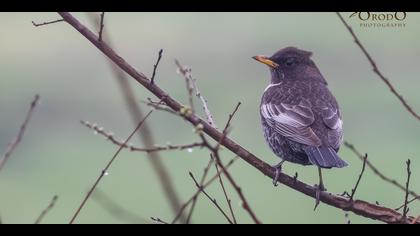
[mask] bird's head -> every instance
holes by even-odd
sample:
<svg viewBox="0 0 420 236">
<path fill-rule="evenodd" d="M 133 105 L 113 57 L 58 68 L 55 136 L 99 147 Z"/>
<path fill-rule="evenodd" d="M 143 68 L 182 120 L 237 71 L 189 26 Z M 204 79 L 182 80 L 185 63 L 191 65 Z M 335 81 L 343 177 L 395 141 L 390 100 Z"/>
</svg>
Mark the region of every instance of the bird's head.
<svg viewBox="0 0 420 236">
<path fill-rule="evenodd" d="M 320 75 L 319 71 L 314 63 L 310 58 L 312 54 L 312 52 L 301 50 L 294 47 L 287 47 L 280 50 L 270 57 L 264 56 L 254 56 L 253 58 L 269 67 L 272 75 L 271 82 L 273 83 L 277 83 L 284 79 L 296 79 L 313 77 L 314 75 L 318 74 Z"/>
</svg>

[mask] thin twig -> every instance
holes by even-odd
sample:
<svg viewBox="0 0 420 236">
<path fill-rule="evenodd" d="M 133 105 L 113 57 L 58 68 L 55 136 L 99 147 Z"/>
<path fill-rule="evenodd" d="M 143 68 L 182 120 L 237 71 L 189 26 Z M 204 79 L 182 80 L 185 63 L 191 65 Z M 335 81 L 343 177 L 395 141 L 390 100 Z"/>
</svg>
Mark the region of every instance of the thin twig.
<svg viewBox="0 0 420 236">
<path fill-rule="evenodd" d="M 212 198 L 197 181 L 194 177 L 192 173 L 190 171 L 189 173 L 190 177 L 191 177 L 195 184 L 198 189 L 212 202 L 215 206 L 223 215 L 230 224 L 233 224 L 232 220 L 229 217 L 226 213 L 220 206 L 217 202 L 216 199 Z"/>
<path fill-rule="evenodd" d="M 210 168 L 214 161 L 211 157 L 208 163 L 203 172 L 203 174 L 200 181 L 200 186 L 203 186 L 206 178 L 209 172 Z M 190 210 L 188 214 L 186 224 L 188 224 L 191 222 L 192 216 L 193 213 L 198 199 L 198 195 L 193 197 L 193 201 L 191 204 Z"/>
<path fill-rule="evenodd" d="M 232 186 L 238 194 L 242 202 L 242 206 L 248 213 L 256 224 L 261 224 L 261 222 L 251 208 L 242 191 L 242 190 L 230 174 L 225 168 L 222 163 L 218 152 L 216 149 L 213 153 L 217 164 L 221 167 L 222 171 L 226 177 L 229 181 Z"/>
<path fill-rule="evenodd" d="M 35 224 L 37 224 L 41 223 L 41 222 L 48 213 L 55 205 L 57 200 L 58 200 L 58 196 L 56 194 L 52 199 L 48 206 L 44 209 L 37 219 L 36 218 Z"/>
<path fill-rule="evenodd" d="M 162 220 L 159 218 L 157 218 L 151 217 L 151 220 L 158 223 L 163 224 L 170 224 L 168 223 L 167 222 Z"/>
<path fill-rule="evenodd" d="M 416 224 L 418 220 L 419 222 L 420 219 L 420 215 L 416 217 L 410 224 Z"/>
<path fill-rule="evenodd" d="M 236 218 L 232 207 L 231 200 L 228 196 L 218 167 L 218 163 L 216 162 L 215 161 L 215 166 L 216 170 L 219 175 L 219 182 L 222 189 L 229 208 L 232 218 L 235 224 L 237 224 Z M 241 102 L 239 102 L 232 113 L 229 114 L 229 117 L 222 132 L 224 134 L 221 139 L 222 140 L 219 140 L 214 150 L 219 150 L 220 144 L 223 140 L 223 139 L 226 135 L 232 119 L 238 110 L 240 105 L 241 105 Z M 204 144 L 207 144 L 208 147 L 210 147 L 204 136 L 201 136 L 202 139 Z M 214 153 L 210 153 L 211 159 L 215 158 L 213 154 Z"/>
<path fill-rule="evenodd" d="M 394 179 L 392 179 L 386 176 L 377 168 L 372 164 L 370 160 L 366 160 L 366 164 L 373 172 L 376 175 L 386 182 L 387 182 L 395 186 L 403 191 L 405 191 L 405 186 Z M 364 156 L 358 151 L 354 145 L 346 141 L 345 143 L 344 141 L 344 145 L 352 151 L 359 159 L 363 161 L 364 160 Z M 413 191 L 411 190 L 409 191 L 410 195 L 414 196 L 413 201 L 417 199 L 420 199 L 420 196 L 416 193 Z M 409 203 L 411 201 L 410 199 Z"/>
<path fill-rule="evenodd" d="M 242 189 L 239 187 L 230 174 L 224 167 L 221 161 L 219 154 L 219 147 L 223 140 L 226 136 L 232 120 L 234 116 L 238 110 L 241 104 L 239 101 L 232 113 L 229 114 L 229 117 L 222 132 L 223 135 L 222 135 L 217 144 L 215 148 L 210 147 L 208 142 L 206 142 L 204 136 L 202 136 L 203 142 L 205 144 L 207 144 L 209 149 L 213 151 L 213 156 L 216 160 L 216 164 L 220 166 L 221 167 L 223 172 L 227 178 L 238 194 L 242 201 L 242 206 L 249 214 L 253 220 L 256 224 L 261 224 L 261 222 L 251 208 L 244 195 L 243 194 Z M 230 209 L 232 210 L 231 205 L 229 204 Z M 229 200 L 228 203 L 230 203 L 231 202 Z M 232 213 L 233 215 L 233 210 Z"/>
<path fill-rule="evenodd" d="M 100 25 L 99 34 L 98 32 L 99 36 L 98 41 L 101 42 L 102 42 L 102 37 L 104 26 L 104 20 L 105 12 L 102 12 L 100 15 Z"/>
<path fill-rule="evenodd" d="M 138 223 L 148 223 L 148 220 L 134 212 L 121 206 L 121 205 L 110 197 L 104 192 L 97 188 L 92 195 L 92 200 L 96 201 L 100 206 L 112 216 L 120 220 L 133 223 L 135 224 Z"/>
<path fill-rule="evenodd" d="M 409 205 L 416 200 L 420 200 L 420 196 L 416 197 L 415 197 L 407 201 L 407 205 Z M 403 204 L 400 206 L 394 209 L 394 210 L 398 211 L 402 209 L 405 205 L 405 201 L 404 204 Z"/>
<path fill-rule="evenodd" d="M 174 115 L 179 115 L 179 113 L 174 111 L 168 107 L 164 105 L 157 105 L 151 102 L 145 101 L 139 101 L 142 103 L 146 104 L 148 106 L 160 111 L 164 111 Z"/>
<path fill-rule="evenodd" d="M 213 116 L 210 111 L 208 107 L 207 101 L 201 93 L 197 85 L 196 80 L 192 77 L 191 68 L 186 67 L 182 66 L 178 60 L 175 60 L 175 64 L 176 64 L 180 72 L 186 79 L 190 81 L 190 82 L 193 86 L 196 93 L 196 96 L 200 99 L 203 106 L 203 109 L 205 113 L 207 118 L 207 122 L 214 128 L 217 129 L 217 127 L 214 121 Z"/>
<path fill-rule="evenodd" d="M 108 172 L 109 167 L 110 167 L 119 154 L 124 148 L 123 146 L 120 146 L 116 153 L 113 156 L 106 166 L 101 172 L 99 176 L 93 185 L 80 205 L 70 221 L 70 224 L 73 224 L 78 215 L 85 205 L 87 201 L 90 197 L 102 179 Z M 152 114 L 153 110 L 149 111 L 146 116 L 142 119 L 134 130 L 123 143 L 125 145 L 129 142 L 132 137 L 134 136 L 144 123 L 147 118 Z"/>
<path fill-rule="evenodd" d="M 154 84 L 154 81 L 157 68 L 162 57 L 163 49 L 160 49 L 159 53 L 158 54 L 158 58 L 154 66 L 152 75 L 151 80 L 151 84 Z"/>
<path fill-rule="evenodd" d="M 0 171 L 1 171 L 10 157 L 11 155 L 22 140 L 24 134 L 26 130 L 28 124 L 31 118 L 35 108 L 39 100 L 40 96 L 36 95 L 31 103 L 29 111 L 28 111 L 24 121 L 20 127 L 20 129 L 17 136 L 7 147 L 5 152 L 0 160 Z"/>
<path fill-rule="evenodd" d="M 351 195 L 350 196 L 349 201 L 353 201 L 354 197 L 355 194 L 359 184 L 362 178 L 364 171 L 365 171 L 366 163 L 368 156 L 366 153 L 363 159 L 363 163 L 361 171 L 354 187 L 351 191 Z"/>
<path fill-rule="evenodd" d="M 340 19 L 350 33 L 354 39 L 354 41 L 359 47 L 367 58 L 373 68 L 373 70 L 383 81 L 388 87 L 393 94 L 399 99 L 402 104 L 407 110 L 410 113 L 418 120 L 420 120 L 420 115 L 418 115 L 410 105 L 404 100 L 403 96 L 398 93 L 394 87 L 390 82 L 379 70 L 374 60 L 362 44 L 350 26 L 344 19 L 341 15 L 341 14 L 337 12 L 337 14 Z"/>
<path fill-rule="evenodd" d="M 193 87 L 192 83 L 188 77 L 185 77 L 186 88 L 188 93 L 188 97 L 189 105 L 193 114 L 195 113 L 195 110 L 193 98 L 194 87 Z"/>
<path fill-rule="evenodd" d="M 218 140 L 218 142 L 215 148 L 218 149 L 221 144 L 222 142 L 223 144 L 223 139 L 226 137 L 228 130 L 230 126 L 230 124 L 234 116 L 238 110 L 241 104 L 241 102 L 238 102 L 238 103 L 234 109 L 229 115 L 228 121 L 227 121 L 223 130 L 222 133 L 223 134 L 220 140 Z"/>
<path fill-rule="evenodd" d="M 56 23 L 60 22 L 64 22 L 66 20 L 62 19 L 60 19 L 56 20 L 47 22 L 39 23 L 34 23 L 36 22 L 32 21 L 33 26 L 37 27 L 47 25 Z"/>
<path fill-rule="evenodd" d="M 148 159 L 159 183 L 164 196 L 169 202 L 172 212 L 176 214 L 181 206 L 181 202 L 171 177 L 166 167 L 163 162 L 159 152 L 148 153 Z M 114 76 L 118 84 L 126 106 L 130 114 L 134 128 L 138 122 L 144 115 L 142 110 L 139 105 L 138 100 L 130 83 L 129 78 L 125 72 L 119 68 L 120 67 L 111 60 L 107 60 Z M 155 141 L 154 134 L 147 122 L 142 127 L 142 132 L 138 132 L 138 136 L 142 143 L 147 147 L 151 147 L 156 143 Z M 97 14 L 93 13 L 88 13 L 89 18 L 94 26 L 98 28 L 100 20 Z M 108 30 L 103 32 L 103 37 L 106 41 L 107 47 L 112 46 L 112 40 L 109 34 L 107 34 Z M 181 218 L 182 222 L 185 222 L 186 217 L 182 214 Z M 100 43 L 104 45 L 104 42 Z"/>
<path fill-rule="evenodd" d="M 203 147 L 204 145 L 205 144 L 199 142 L 195 142 L 190 144 L 179 145 L 175 145 L 169 144 L 165 146 L 155 146 L 152 148 L 144 148 L 136 147 L 130 144 L 124 144 L 124 142 L 119 140 L 115 138 L 113 133 L 111 132 L 107 132 L 101 127 L 99 127 L 96 123 L 92 123 L 85 121 L 81 121 L 81 125 L 82 124 L 88 128 L 94 130 L 94 132 L 101 135 L 114 144 L 118 146 L 122 146 L 124 148 L 128 149 L 133 152 L 145 152 L 147 153 L 163 151 L 177 150 L 181 150 L 190 149 L 198 147 Z"/>
<path fill-rule="evenodd" d="M 235 225 L 236 224 L 237 224 L 236 218 L 232 207 L 231 200 L 228 195 L 225 188 L 222 177 L 220 174 L 220 171 L 217 163 L 215 161 L 215 167 L 218 174 L 219 182 L 228 205 L 232 219 Z M 214 159 L 214 157 L 212 153 L 210 153 L 211 159 L 215 160 Z"/>
<path fill-rule="evenodd" d="M 219 169 L 217 164 L 215 162 L 215 165 L 220 184 L 224 194 L 234 223 L 237 224 L 236 218 L 232 208 L 231 201 L 228 196 L 221 177 Z M 229 115 L 229 119 L 223 131 L 225 134 L 226 132 L 231 120 L 238 109 L 240 105 L 240 103 L 236 106 L 234 111 Z M 190 219 L 192 213 L 195 207 L 197 197 L 194 197 L 193 204 L 192 202 L 192 206 L 190 209 L 189 218 L 187 219 Z M 203 142 L 202 144 L 205 146 L 210 147 L 210 145 L 203 135 L 200 132 L 200 136 Z M 205 177 L 200 182 L 204 182 L 205 178 L 207 172 L 209 167 L 207 166 L 204 171 L 203 176 Z M 212 151 L 210 154 L 211 157 L 209 163 L 210 164 L 214 159 L 212 156 Z M 219 142 L 216 148 L 217 149 L 219 148 L 220 142 Z M 202 183 L 199 184 L 202 185 Z"/>
<path fill-rule="evenodd" d="M 406 190 L 404 204 L 403 214 L 402 218 L 404 222 L 405 221 L 407 216 L 407 214 L 409 210 L 408 205 L 409 187 L 410 180 L 411 174 L 411 170 L 410 168 L 411 162 L 409 158 L 406 163 L 407 167 L 407 173 Z"/>
<path fill-rule="evenodd" d="M 182 116 L 188 116 L 191 114 L 195 114 L 195 111 L 193 99 L 193 93 L 195 89 L 195 93 L 196 91 L 196 96 L 200 99 L 209 124 L 216 128 L 216 125 L 213 119 L 212 113 L 210 111 L 208 107 L 207 101 L 204 97 L 199 90 L 197 85 L 195 81 L 192 76 L 191 69 L 186 67 L 182 66 L 178 60 L 175 60 L 175 64 L 176 64 L 180 73 L 184 76 L 187 90 L 189 103 L 190 107 L 186 109 L 185 108 L 181 109 L 178 113 Z M 198 198 L 198 194 L 194 199 L 188 215 L 187 222 L 188 224 L 190 221 Z M 204 182 L 207 175 L 208 167 L 206 167 L 201 180 L 200 186 Z M 231 212 L 234 223 L 236 224 L 236 220 L 233 213 L 231 206 L 230 208 Z M 226 192 L 223 185 L 222 184 L 223 191 Z M 231 205 L 227 197 L 228 202 L 229 206 Z M 212 161 L 212 157 L 209 163 L 209 165 Z M 220 179 L 220 174 L 219 177 Z"/>
<path fill-rule="evenodd" d="M 105 42 L 99 43 L 95 34 L 85 26 L 70 13 L 66 12 L 57 12 L 72 27 L 95 46 L 99 50 L 122 70 L 129 75 L 150 92 L 160 99 L 174 111 L 178 111 L 184 106 L 172 97 L 158 86 L 150 84 L 150 80 L 142 73 L 138 71 L 118 54 Z M 320 201 L 341 210 L 350 211 L 358 215 L 363 217 L 381 221 L 387 223 L 401 223 L 401 214 L 389 207 L 381 206 L 362 200 L 355 200 L 349 203 L 347 198 L 335 194 L 324 192 L 320 197 Z M 233 140 L 226 136 L 223 140 L 222 145 L 237 155 L 243 160 L 266 176 L 269 179 L 273 179 L 276 175 L 276 170 L 267 163 Z M 293 177 L 281 172 L 278 178 L 280 183 L 293 189 L 311 198 L 316 198 L 316 190 L 309 184 L 299 181 L 295 181 Z M 192 115 L 183 118 L 195 127 L 201 126 L 200 130 L 210 136 L 213 140 L 217 141 L 221 139 L 223 134 L 208 123 L 193 113 Z M 415 217 L 408 216 L 404 223 L 410 223 Z"/>
<path fill-rule="evenodd" d="M 181 207 L 179 211 L 174 218 L 171 223 L 172 224 L 176 223 L 184 211 L 189 205 L 193 203 L 194 199 L 196 199 L 201 192 L 200 190 L 197 190 Z M 206 188 L 216 180 L 217 180 L 221 173 L 218 173 L 215 175 L 203 185 L 201 185 L 203 188 L 204 189 Z M 239 158 L 240 157 L 236 156 L 228 162 L 225 166 L 226 169 L 230 169 L 229 168 L 235 161 L 239 159 Z"/>
</svg>

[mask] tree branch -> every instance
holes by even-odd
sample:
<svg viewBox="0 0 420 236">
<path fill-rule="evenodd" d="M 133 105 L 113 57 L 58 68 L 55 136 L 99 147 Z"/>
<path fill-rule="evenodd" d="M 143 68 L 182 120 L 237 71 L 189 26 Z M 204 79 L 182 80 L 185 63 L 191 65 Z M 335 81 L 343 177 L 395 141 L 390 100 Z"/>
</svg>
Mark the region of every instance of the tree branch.
<svg viewBox="0 0 420 236">
<path fill-rule="evenodd" d="M 218 161 L 214 161 L 215 167 L 218 174 L 219 182 L 222 189 L 224 195 L 229 208 L 230 213 L 234 224 L 238 224 L 237 223 L 234 212 L 232 207 L 231 200 L 228 195 L 224 185 L 224 183 L 222 179 L 222 175 L 221 177 L 220 172 L 217 162 Z M 212 160 L 214 160 L 214 157 L 212 153 L 210 155 Z"/>
<path fill-rule="evenodd" d="M 154 66 L 154 67 L 152 75 L 151 80 L 150 80 L 153 85 L 154 81 L 154 80 L 157 68 L 162 57 L 163 49 L 160 49 L 159 53 L 158 54 L 158 58 Z"/>
<path fill-rule="evenodd" d="M 148 159 L 160 183 L 161 188 L 171 207 L 173 213 L 175 214 L 179 211 L 181 204 L 179 197 L 168 171 L 161 158 L 158 152 L 148 153 Z M 130 85 L 128 76 L 115 64 L 108 60 L 109 64 L 114 77 L 119 85 L 121 93 L 122 94 L 127 108 L 131 116 L 133 126 L 136 126 L 138 121 L 143 118 L 143 113 L 138 103 L 132 87 Z M 138 135 L 145 147 L 152 147 L 156 142 L 153 133 L 146 121 L 142 128 L 142 132 L 138 132 Z M 88 15 L 94 26 L 98 26 L 99 18 L 98 20 L 97 14 L 89 13 Z M 112 41 L 110 37 L 107 33 L 109 31 L 104 31 L 102 37 L 106 39 L 108 47 L 110 46 Z M 182 214 L 181 218 L 182 222 L 185 222 L 186 217 Z"/>
<path fill-rule="evenodd" d="M 112 143 L 118 146 L 122 146 L 124 148 L 128 149 L 133 152 L 144 152 L 148 153 L 164 151 L 177 150 L 181 150 L 190 149 L 198 147 L 202 148 L 204 144 L 200 142 L 196 142 L 189 144 L 179 145 L 175 145 L 169 144 L 165 146 L 155 146 L 152 148 L 144 148 L 136 147 L 130 144 L 124 144 L 124 141 L 120 141 L 115 138 L 113 133 L 104 131 L 103 127 L 98 127 L 96 123 L 91 124 L 90 122 L 85 121 L 81 121 L 82 124 L 88 128 L 94 130 L 94 132 L 104 137 Z"/>
<path fill-rule="evenodd" d="M 41 222 L 48 213 L 55 205 L 56 201 L 58 200 L 58 196 L 56 195 L 55 195 L 48 206 L 44 209 L 37 219 L 36 218 L 35 224 L 37 224 L 41 223 Z"/>
<path fill-rule="evenodd" d="M 405 191 L 405 186 L 398 182 L 394 179 L 392 179 L 386 176 L 368 160 L 366 160 L 366 164 L 373 172 L 376 175 L 386 182 L 387 182 L 395 186 L 403 191 Z M 360 160 L 364 161 L 364 156 L 358 151 L 354 145 L 346 141 L 345 143 L 344 141 L 344 145 L 354 153 Z M 419 195 L 418 195 L 413 191 L 411 190 L 409 191 L 410 195 L 414 196 L 414 200 L 419 199 Z"/>
<path fill-rule="evenodd" d="M 25 119 L 20 128 L 19 132 L 17 136 L 8 146 L 5 152 L 0 160 L 0 171 L 2 170 L 6 163 L 9 159 L 11 155 L 22 140 L 24 134 L 26 130 L 28 124 L 31 118 L 40 97 L 39 95 L 36 95 L 31 103 L 30 108 L 27 114 Z"/>
<path fill-rule="evenodd" d="M 176 215 L 174 219 L 172 220 L 171 224 L 175 224 L 176 222 L 180 217 L 180 216 L 186 208 L 187 207 L 194 202 L 194 198 L 195 200 L 201 192 L 200 190 L 197 190 L 194 195 L 189 198 L 182 206 L 179 211 Z M 206 188 L 216 180 L 217 180 L 221 173 L 218 173 L 215 175 L 203 185 L 201 185 L 203 188 L 204 189 Z M 239 159 L 239 157 L 237 156 L 230 160 L 228 164 L 224 165 L 227 170 L 235 161 Z M 210 159 L 211 161 L 213 160 L 211 159 Z M 211 165 L 211 162 L 210 163 Z"/>
<path fill-rule="evenodd" d="M 411 175 L 411 171 L 410 166 L 411 162 L 409 158 L 406 163 L 407 167 L 407 176 L 405 196 L 404 205 L 402 220 L 405 221 L 406 219 L 407 214 L 409 210 L 408 205 L 409 187 L 410 179 Z"/>
<path fill-rule="evenodd" d="M 102 42 L 102 37 L 104 26 L 104 20 L 105 12 L 102 12 L 100 15 L 100 25 L 98 41 L 101 42 Z"/>
<path fill-rule="evenodd" d="M 198 196 L 197 194 L 196 196 L 194 196 L 192 201 L 190 210 L 188 214 L 186 224 L 189 224 L 191 221 L 192 215 L 194 211 L 197 202 Z M 208 163 L 203 172 L 203 174 L 201 178 L 200 183 L 199 185 L 202 186 L 204 185 L 204 182 L 209 172 L 210 168 L 214 161 L 212 160 L 214 159 L 210 159 Z"/>
<path fill-rule="evenodd" d="M 151 217 L 151 220 L 157 223 L 164 224 L 170 224 L 168 223 L 167 222 L 162 220 L 159 218 L 157 218 Z"/>
<path fill-rule="evenodd" d="M 232 220 L 229 217 L 226 213 L 220 206 L 217 202 L 216 199 L 212 198 L 197 181 L 194 177 L 192 173 L 190 171 L 189 173 L 190 177 L 191 177 L 195 184 L 198 189 L 212 202 L 215 206 L 223 215 L 230 224 L 233 224 Z"/>
<path fill-rule="evenodd" d="M 93 185 L 80 205 L 70 221 L 70 224 L 73 224 L 80 212 L 83 208 L 90 197 L 104 176 L 106 176 L 108 172 L 108 170 L 119 154 L 123 149 L 123 145 L 122 145 L 113 156 L 106 166 L 101 172 L 99 176 Z M 143 121 L 142 119 L 134 130 L 124 142 L 125 146 L 133 136 L 134 136 L 144 123 L 147 118 L 152 114 L 153 110 L 152 110 L 144 117 Z"/>
<path fill-rule="evenodd" d="M 350 201 L 354 200 L 353 199 L 359 184 L 362 178 L 363 174 L 365 170 L 366 164 L 367 158 L 368 160 L 368 156 L 366 153 L 363 159 L 363 163 L 361 171 L 359 176 L 357 180 L 354 188 L 352 189 L 350 197 Z"/>
<path fill-rule="evenodd" d="M 203 138 L 203 142 L 212 152 L 215 161 L 217 165 L 221 167 L 222 171 L 221 171 L 226 177 L 232 186 L 238 194 L 242 202 L 242 206 L 248 213 L 256 224 L 261 224 L 261 222 L 251 208 L 242 191 L 242 190 L 230 174 L 224 167 L 223 163 L 222 163 L 219 155 L 218 148 L 215 148 L 210 145 L 208 141 L 206 141 L 205 137 L 202 135 L 201 137 Z M 228 203 L 229 205 L 229 201 L 228 199 Z M 220 139 L 223 140 L 223 138 Z M 229 207 L 231 207 L 230 204 Z"/>
<path fill-rule="evenodd" d="M 200 99 L 203 106 L 203 109 L 206 115 L 208 123 L 214 128 L 217 129 L 217 128 L 212 115 L 208 107 L 207 101 L 201 93 L 195 80 L 196 79 L 193 79 L 191 71 L 191 68 L 186 67 L 182 66 L 178 60 L 175 60 L 175 64 L 177 65 L 180 72 L 185 78 L 185 79 L 189 81 L 190 84 L 192 84 L 195 91 L 197 97 Z"/>
<path fill-rule="evenodd" d="M 151 84 L 145 75 L 137 71 L 104 42 L 99 43 L 94 33 L 87 28 L 69 13 L 65 12 L 58 12 L 64 19 L 82 35 L 107 56 L 111 60 L 143 86 L 170 107 L 173 111 L 178 111 L 183 107 L 179 102 L 175 100 L 159 87 Z M 349 203 L 348 199 L 332 193 L 322 192 L 319 200 L 328 205 L 347 211 L 351 211 L 358 215 L 388 223 L 400 223 L 401 214 L 394 210 L 364 201 L 360 200 L 355 200 Z M 226 136 L 221 144 L 236 154 L 249 164 L 271 179 L 275 177 L 275 169 L 265 162 L 260 159 L 237 143 Z M 281 172 L 279 178 L 279 182 L 295 190 L 315 199 L 316 191 L 314 187 L 293 178 Z M 201 124 L 205 133 L 215 140 L 220 140 L 224 135 L 209 124 L 193 114 L 184 118 L 194 126 Z M 410 223 L 415 218 L 410 216 L 404 223 Z"/>
<path fill-rule="evenodd" d="M 420 115 L 417 114 L 414 110 L 404 99 L 396 90 L 389 80 L 381 73 L 377 66 L 375 61 L 367 51 L 358 38 L 351 27 L 347 23 L 341 15 L 341 14 L 337 12 L 337 15 L 350 33 L 354 39 L 354 41 L 359 47 L 362 51 L 370 63 L 373 68 L 373 70 L 388 87 L 393 94 L 397 97 L 408 112 L 418 120 L 420 121 Z"/>
<path fill-rule="evenodd" d="M 38 27 L 47 25 L 57 23 L 66 21 L 63 19 L 60 19 L 56 20 L 47 22 L 39 23 L 34 23 L 36 22 L 32 21 L 33 26 Z"/>
</svg>

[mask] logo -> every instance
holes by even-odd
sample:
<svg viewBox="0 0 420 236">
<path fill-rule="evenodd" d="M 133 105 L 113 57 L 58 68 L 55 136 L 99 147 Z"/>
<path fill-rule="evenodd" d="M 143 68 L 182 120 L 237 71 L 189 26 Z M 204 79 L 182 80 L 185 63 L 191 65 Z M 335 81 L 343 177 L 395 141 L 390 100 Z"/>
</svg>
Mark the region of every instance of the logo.
<svg viewBox="0 0 420 236">
<path fill-rule="evenodd" d="M 358 19 L 360 28 L 402 28 L 406 26 L 407 12 L 354 12 L 348 18 Z"/>
</svg>

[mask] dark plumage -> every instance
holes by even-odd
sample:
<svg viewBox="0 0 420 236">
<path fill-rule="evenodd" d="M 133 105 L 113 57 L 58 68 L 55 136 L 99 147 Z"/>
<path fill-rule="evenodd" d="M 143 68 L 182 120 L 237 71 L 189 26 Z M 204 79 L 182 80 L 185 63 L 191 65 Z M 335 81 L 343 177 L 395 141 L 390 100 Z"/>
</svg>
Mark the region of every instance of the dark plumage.
<svg viewBox="0 0 420 236">
<path fill-rule="evenodd" d="M 327 87 L 327 83 L 310 57 L 312 53 L 292 47 L 287 47 L 277 52 L 269 58 L 262 56 L 256 56 L 255 59 L 269 66 L 271 74 L 271 83 L 265 90 L 261 102 L 260 111 L 265 140 L 274 153 L 282 159 L 281 163 L 276 166 L 280 172 L 283 161 L 287 161 L 304 165 L 315 165 L 321 168 L 344 167 L 348 165 L 340 158 L 337 153 L 343 140 L 342 118 L 338 103 Z M 323 189 L 321 171 L 319 189 Z"/>
</svg>

